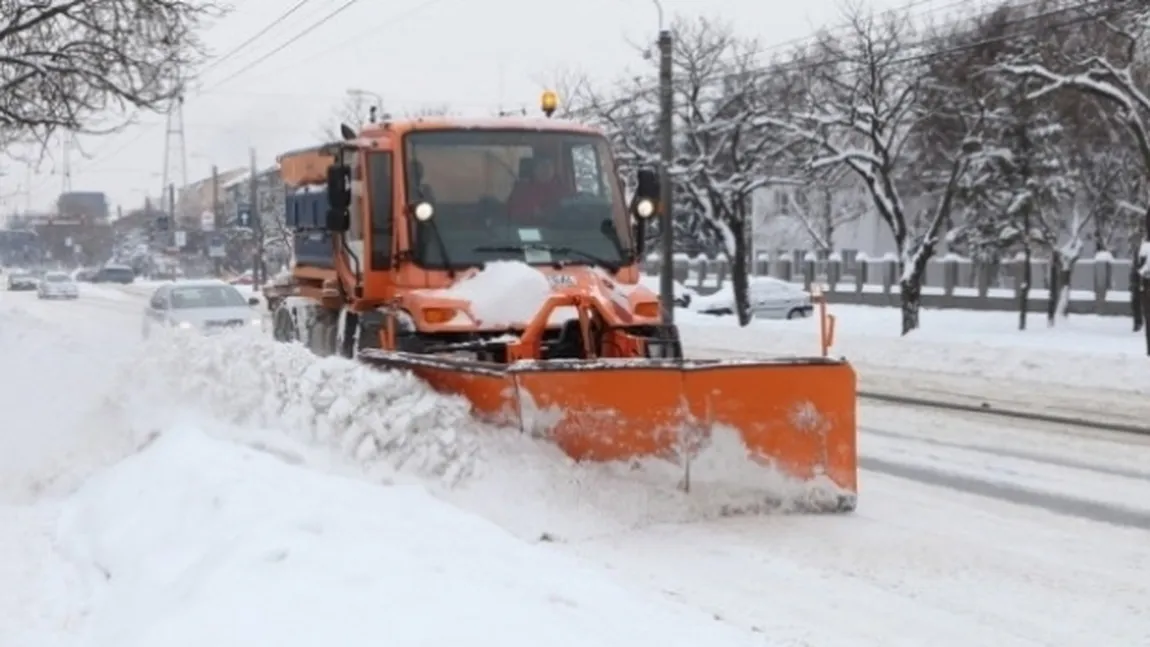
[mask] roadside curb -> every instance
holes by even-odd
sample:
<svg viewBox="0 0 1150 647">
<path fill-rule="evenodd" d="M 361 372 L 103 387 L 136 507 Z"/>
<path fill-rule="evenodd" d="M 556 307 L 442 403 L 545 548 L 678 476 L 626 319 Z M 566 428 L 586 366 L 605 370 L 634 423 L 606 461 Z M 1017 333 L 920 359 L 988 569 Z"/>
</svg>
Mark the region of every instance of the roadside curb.
<svg viewBox="0 0 1150 647">
<path fill-rule="evenodd" d="M 986 403 L 979 405 L 950 402 L 863 390 L 857 390 L 858 398 L 874 400 L 888 403 L 954 411 L 991 415 L 1008 418 L 1131 434 L 1150 435 L 1150 428 L 1129 424 L 1100 421 L 1094 421 L 1057 415 L 998 408 Z"/>
</svg>

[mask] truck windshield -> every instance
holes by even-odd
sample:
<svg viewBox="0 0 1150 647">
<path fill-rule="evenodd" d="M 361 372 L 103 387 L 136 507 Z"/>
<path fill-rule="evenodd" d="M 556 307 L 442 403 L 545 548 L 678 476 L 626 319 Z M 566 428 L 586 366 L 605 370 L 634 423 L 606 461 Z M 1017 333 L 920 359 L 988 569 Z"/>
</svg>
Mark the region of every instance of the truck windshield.
<svg viewBox="0 0 1150 647">
<path fill-rule="evenodd" d="M 526 130 L 448 130 L 410 133 L 406 138 L 407 203 L 428 202 L 434 207 L 434 231 L 429 223 L 416 223 L 414 250 L 416 262 L 425 267 L 440 268 L 474 266 L 492 260 L 521 260 L 533 264 L 569 263 L 588 264 L 592 258 L 614 267 L 629 262 L 631 245 L 627 214 L 606 139 L 587 134 Z"/>
</svg>

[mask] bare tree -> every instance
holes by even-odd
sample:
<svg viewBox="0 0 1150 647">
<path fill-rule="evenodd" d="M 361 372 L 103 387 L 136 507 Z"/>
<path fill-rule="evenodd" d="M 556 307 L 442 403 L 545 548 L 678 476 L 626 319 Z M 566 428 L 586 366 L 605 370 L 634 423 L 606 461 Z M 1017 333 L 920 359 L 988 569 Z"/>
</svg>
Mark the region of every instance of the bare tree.
<svg viewBox="0 0 1150 647">
<path fill-rule="evenodd" d="M 834 165 L 812 174 L 805 184 L 787 189 L 781 189 L 787 216 L 793 217 L 803 228 L 811 244 L 817 249 L 828 254 L 834 252 L 836 235 L 842 227 L 858 221 L 870 207 L 870 197 L 853 182 L 857 179 L 846 165 Z"/>
<path fill-rule="evenodd" d="M 540 85 L 541 91 L 548 90 L 555 92 L 559 100 L 559 104 L 554 117 L 562 119 L 582 120 L 595 117 L 592 106 L 595 102 L 596 96 L 588 77 L 585 73 L 572 66 L 560 66 L 547 73 L 537 75 L 535 81 Z"/>
<path fill-rule="evenodd" d="M 342 138 L 340 134 L 340 123 L 358 129 L 369 123 L 373 118 L 377 121 L 390 120 L 393 116 L 379 100 L 366 93 L 355 92 L 347 94 L 333 109 L 331 118 L 320 125 L 316 134 L 317 138 L 327 141 L 336 141 Z M 445 116 L 451 114 L 450 106 L 446 104 L 427 104 L 415 109 L 405 111 L 401 116 L 410 119 Z"/>
<path fill-rule="evenodd" d="M 348 93 L 332 110 L 331 117 L 320 126 L 316 134 L 317 138 L 326 141 L 341 141 L 340 124 L 346 124 L 354 128 L 358 128 L 368 123 L 371 117 L 372 107 L 376 108 L 377 112 L 381 112 L 383 107 L 378 104 L 377 100 L 368 95 L 356 92 L 358 93 Z"/>
<path fill-rule="evenodd" d="M 675 154 L 673 177 L 686 202 L 707 229 L 716 234 L 731 265 L 736 314 L 741 326 L 750 323 L 751 315 L 748 295 L 752 205 L 752 194 L 769 185 L 794 181 L 780 176 L 785 170 L 782 159 L 800 140 L 792 134 L 774 126 L 770 119 L 783 113 L 776 99 L 782 95 L 781 88 L 770 85 L 779 80 L 762 67 L 758 43 L 738 38 L 727 25 L 702 18 L 691 21 L 677 21 L 674 26 L 675 118 L 681 144 Z"/>
<path fill-rule="evenodd" d="M 823 34 L 807 55 L 800 54 L 792 69 L 807 79 L 808 95 L 804 108 L 779 124 L 812 144 L 815 149 L 807 168 L 814 171 L 841 164 L 859 177 L 867 188 L 878 215 L 889 228 L 898 252 L 900 301 L 902 313 L 901 332 L 905 335 L 919 327 L 921 289 L 928 261 L 932 257 L 946 223 L 951 219 L 954 199 L 972 152 L 981 148 L 976 136 L 983 123 L 977 108 L 968 113 L 958 109 L 968 102 L 956 100 L 950 114 L 965 133 L 957 147 L 939 152 L 948 160 L 944 172 L 921 181 L 915 203 L 906 202 L 902 186 L 916 163 L 909 150 L 925 112 L 920 101 L 924 88 L 924 74 L 912 48 L 913 31 L 908 17 L 886 14 L 881 19 L 855 8 L 846 15 L 851 26 L 849 36 Z"/>
<path fill-rule="evenodd" d="M 1150 178 L 1150 126 L 1146 123 L 1150 116 L 1150 89 L 1145 78 L 1141 78 L 1136 66 L 1144 52 L 1143 36 L 1150 20 L 1150 10 L 1141 4 L 1103 3 L 1103 7 L 1095 9 L 1083 6 L 1084 15 L 1109 28 L 1114 38 L 1099 45 L 1102 52 L 1070 65 L 1073 70 L 1062 74 L 1041 63 L 1015 63 L 999 65 L 998 69 L 1004 73 L 1041 82 L 1041 87 L 1029 94 L 1031 99 L 1049 96 L 1061 90 L 1070 90 L 1095 97 L 1113 109 L 1115 117 L 1123 123 L 1134 140 L 1140 155 L 1145 174 Z M 1150 319 L 1150 243 L 1150 209 L 1145 212 L 1142 240 L 1138 254 L 1134 260 L 1136 278 L 1137 290 L 1132 301 L 1140 303 L 1143 321 Z M 1150 356 L 1150 326 L 1145 326 L 1147 353 Z"/>
<path fill-rule="evenodd" d="M 107 114 L 128 109 L 160 111 L 182 94 L 189 69 L 203 58 L 204 52 L 198 33 L 209 19 L 223 14 L 222 8 L 209 0 L 0 0 L 0 148 L 18 142 L 46 144 L 57 130 L 102 134 L 127 125 L 126 118 L 109 119 Z"/>
</svg>

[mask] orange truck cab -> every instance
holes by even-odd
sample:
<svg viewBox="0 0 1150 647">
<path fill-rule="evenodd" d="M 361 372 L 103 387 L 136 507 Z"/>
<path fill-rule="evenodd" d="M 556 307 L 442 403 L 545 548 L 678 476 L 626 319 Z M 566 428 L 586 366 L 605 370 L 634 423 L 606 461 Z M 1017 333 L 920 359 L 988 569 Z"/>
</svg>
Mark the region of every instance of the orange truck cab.
<svg viewBox="0 0 1150 647">
<path fill-rule="evenodd" d="M 282 155 L 278 160 L 286 188 L 286 223 L 296 231 L 292 294 L 307 301 L 281 299 L 285 291 L 269 291 L 277 339 L 304 340 L 318 353 L 350 356 L 365 348 L 425 353 L 444 352 L 506 362 L 506 343 L 485 343 L 512 330 L 524 331 L 535 317 L 483 317 L 481 312 L 531 295 L 471 295 L 465 303 L 452 298 L 448 288 L 503 261 L 533 266 L 556 287 L 568 282 L 592 293 L 609 284 L 612 297 L 607 314 L 613 327 L 628 324 L 643 340 L 665 340 L 656 355 L 680 354 L 674 329 L 661 326 L 658 296 L 638 285 L 644 219 L 654 213 L 660 187 L 652 171 L 640 172 L 638 197 L 628 206 L 608 142 L 602 133 L 580 124 L 548 119 L 510 119 L 470 120 L 444 118 L 372 123 L 357 133 L 345 129 L 345 141 Z M 579 318 L 552 316 L 539 337 L 537 359 L 584 356 L 573 332 Z"/>
</svg>

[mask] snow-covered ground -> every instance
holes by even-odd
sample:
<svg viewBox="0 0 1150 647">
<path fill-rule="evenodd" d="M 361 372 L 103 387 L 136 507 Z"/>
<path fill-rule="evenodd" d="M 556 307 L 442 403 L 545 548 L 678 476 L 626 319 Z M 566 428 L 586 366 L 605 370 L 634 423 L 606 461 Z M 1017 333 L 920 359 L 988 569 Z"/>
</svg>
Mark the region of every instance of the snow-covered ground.
<svg viewBox="0 0 1150 647">
<path fill-rule="evenodd" d="M 1076 415 L 1098 411 L 1117 419 L 1150 419 L 1150 368 L 1143 333 L 1133 333 L 1129 318 L 1075 316 L 1060 320 L 1050 329 L 1042 316 L 1031 316 L 1028 331 L 1017 331 L 1017 314 L 952 310 L 924 310 L 921 329 L 904 338 L 899 336 L 899 309 L 834 304 L 830 309 L 837 319 L 833 355 L 846 357 L 858 369 L 860 388 L 926 397 L 998 404 L 1015 408 L 1041 409 Z M 818 320 L 757 320 L 740 329 L 730 317 L 712 317 L 679 310 L 676 315 L 685 347 L 695 356 L 813 355 L 818 353 Z"/>
<path fill-rule="evenodd" d="M 700 463 L 702 488 L 687 494 L 676 489 L 678 470 L 656 463 L 637 466 L 574 465 L 552 446 L 470 420 L 462 400 L 432 394 L 409 376 L 372 371 L 342 359 L 320 359 L 254 335 L 140 340 L 141 289 L 108 287 L 128 299 L 88 292 L 77 302 L 39 302 L 31 295 L 0 294 L 0 581 L 0 645 L 64 646 L 348 643 L 382 639 L 400 645 L 455 643 L 657 645 L 958 646 L 1137 645 L 1150 635 L 1150 554 L 1145 549 L 1150 519 L 1150 439 L 987 423 L 986 419 L 860 405 L 861 507 L 853 516 L 729 515 L 775 483 L 720 450 Z M 785 338 L 814 347 L 809 322 L 760 322 L 748 330 L 684 318 L 685 335 L 697 350 L 783 352 Z M 868 324 L 841 307 L 841 351 L 882 366 L 901 367 L 870 346 L 911 342 L 925 365 L 944 377 L 947 366 L 925 364 L 933 344 L 947 355 L 931 312 L 920 339 L 897 340 L 892 310 Z M 1049 346 L 1015 350 L 1001 341 L 1001 354 L 1053 356 Z M 974 315 L 953 333 L 972 343 L 967 327 L 996 325 Z M 1054 332 L 1082 348 L 1090 333 Z"/>
</svg>

